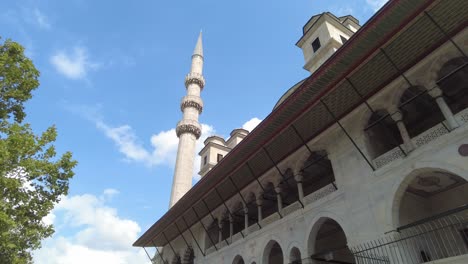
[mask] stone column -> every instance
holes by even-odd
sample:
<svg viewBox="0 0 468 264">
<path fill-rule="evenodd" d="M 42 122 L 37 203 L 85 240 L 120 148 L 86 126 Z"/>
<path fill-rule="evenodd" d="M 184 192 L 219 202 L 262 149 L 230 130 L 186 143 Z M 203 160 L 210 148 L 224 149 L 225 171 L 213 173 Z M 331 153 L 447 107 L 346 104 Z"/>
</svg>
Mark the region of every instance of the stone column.
<svg viewBox="0 0 468 264">
<path fill-rule="evenodd" d="M 405 146 L 405 150 L 408 152 L 410 152 L 415 149 L 415 147 L 409 135 L 405 125 L 402 120 L 403 116 L 401 112 L 401 111 L 398 110 L 392 114 L 391 115 L 392 118 L 396 123 Z"/>
<path fill-rule="evenodd" d="M 246 204 L 244 207 L 244 217 L 245 231 L 247 235 L 247 233 L 249 224 L 248 215 L 248 209 Z"/>
<path fill-rule="evenodd" d="M 233 231 L 234 233 L 233 226 L 233 221 L 234 223 L 232 215 L 229 215 L 229 220 L 230 240 L 232 243 Z"/>
<path fill-rule="evenodd" d="M 442 95 L 443 94 L 442 90 L 438 87 L 436 87 L 428 91 L 430 96 L 434 98 L 444 117 L 445 118 L 450 129 L 451 130 L 455 129 L 455 128 L 459 127 L 459 125 L 454 116 L 451 110 L 444 99 Z"/>
<path fill-rule="evenodd" d="M 280 215 L 283 208 L 283 206 L 281 194 L 281 189 L 278 185 L 276 188 L 275 186 L 276 197 L 277 195 L 277 200 L 278 206 L 277 204 L 278 209 L 278 213 L 279 211 Z"/>
<path fill-rule="evenodd" d="M 263 219 L 262 215 L 262 211 L 263 199 L 262 194 L 259 194 L 259 195 L 256 200 L 257 207 L 258 213 L 258 222 L 261 222 Z"/>
<path fill-rule="evenodd" d="M 300 173 L 294 176 L 295 182 L 296 180 L 297 186 L 299 199 L 303 204 L 304 200 L 304 195 L 303 188 L 302 184 L 303 178 L 302 172 L 300 172 Z"/>
<path fill-rule="evenodd" d="M 218 243 L 221 243 L 222 241 L 222 231 L 223 223 L 221 219 L 218 219 Z"/>
</svg>

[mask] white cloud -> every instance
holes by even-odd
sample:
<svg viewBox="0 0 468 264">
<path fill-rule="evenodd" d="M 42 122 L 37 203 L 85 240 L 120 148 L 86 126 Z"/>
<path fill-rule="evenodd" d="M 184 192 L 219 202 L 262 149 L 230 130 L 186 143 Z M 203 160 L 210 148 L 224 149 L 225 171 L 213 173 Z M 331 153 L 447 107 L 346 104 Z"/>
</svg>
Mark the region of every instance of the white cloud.
<svg viewBox="0 0 468 264">
<path fill-rule="evenodd" d="M 48 30 L 51 29 L 51 25 L 47 16 L 43 14 L 38 8 L 34 9 L 33 13 L 35 20 L 36 23 L 40 28 Z"/>
<path fill-rule="evenodd" d="M 78 46 L 74 47 L 72 52 L 67 52 L 62 50 L 58 51 L 53 55 L 51 56 L 50 61 L 57 71 L 66 77 L 74 80 L 86 78 L 87 74 L 90 70 L 95 70 L 99 68 L 99 64 L 90 61 L 89 56 L 87 49 L 83 47 Z"/>
<path fill-rule="evenodd" d="M 141 230 L 140 226 L 135 222 L 131 220 L 118 217 L 117 210 L 106 205 L 106 200 L 101 197 L 111 193 L 114 195 L 119 192 L 117 190 L 107 189 L 100 198 L 90 194 L 79 195 L 68 197 L 63 197 L 52 212 L 48 221 L 52 221 L 56 225 L 57 232 L 53 237 L 44 241 L 42 248 L 33 253 L 34 263 L 41 264 L 72 264 L 85 263 L 89 264 L 108 263 L 128 264 L 132 263 L 148 263 L 148 260 L 143 251 L 132 247 L 131 244 L 138 238 L 138 234 Z M 72 235 L 65 235 L 61 234 L 60 230 L 66 230 L 68 234 L 71 230 L 75 231 Z"/>
<path fill-rule="evenodd" d="M 112 200 L 113 197 L 120 193 L 118 190 L 109 188 L 110 189 L 105 189 L 103 193 L 102 191 L 102 199 L 107 201 Z"/>
<path fill-rule="evenodd" d="M 118 149 L 125 157 L 127 161 L 141 162 L 148 166 L 152 166 L 164 164 L 172 168 L 175 164 L 178 144 L 178 139 L 176 135 L 175 129 L 172 129 L 160 132 L 151 136 L 150 140 L 151 146 L 147 148 L 136 135 L 134 130 L 128 125 L 124 125 L 113 127 L 105 123 L 101 120 L 95 120 L 96 127 L 100 130 L 110 139 L 114 142 Z M 203 142 L 206 138 L 214 133 L 214 129 L 211 125 L 202 124 L 202 134 L 200 138 L 197 142 L 196 149 L 197 154 L 203 147 Z M 195 160 L 195 169 L 197 173 L 199 169 L 199 160 Z"/>
<path fill-rule="evenodd" d="M 258 119 L 260 118 L 255 117 L 246 122 L 242 125 L 242 128 L 248 130 L 250 133 L 262 120 Z"/>
<path fill-rule="evenodd" d="M 375 11 L 379 10 L 388 0 L 366 0 L 366 1 L 371 8 Z"/>
</svg>

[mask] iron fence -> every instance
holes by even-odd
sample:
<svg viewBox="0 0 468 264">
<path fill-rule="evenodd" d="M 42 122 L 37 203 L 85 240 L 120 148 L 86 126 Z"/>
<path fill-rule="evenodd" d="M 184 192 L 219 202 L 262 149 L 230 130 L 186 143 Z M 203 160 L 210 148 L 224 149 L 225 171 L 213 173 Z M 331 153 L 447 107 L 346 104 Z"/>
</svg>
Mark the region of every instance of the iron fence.
<svg viewBox="0 0 468 264">
<path fill-rule="evenodd" d="M 385 237 L 351 248 L 356 263 L 363 264 L 384 264 L 389 263 L 416 264 L 468 254 L 468 204 L 455 209 L 403 226 L 391 232 Z"/>
</svg>

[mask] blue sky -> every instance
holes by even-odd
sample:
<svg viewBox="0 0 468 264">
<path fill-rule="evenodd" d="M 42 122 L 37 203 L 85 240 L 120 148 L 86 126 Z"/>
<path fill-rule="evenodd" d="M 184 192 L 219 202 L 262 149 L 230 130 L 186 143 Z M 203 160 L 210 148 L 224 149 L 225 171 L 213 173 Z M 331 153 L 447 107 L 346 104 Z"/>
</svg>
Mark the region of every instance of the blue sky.
<svg viewBox="0 0 468 264">
<path fill-rule="evenodd" d="M 35 263 L 148 263 L 143 252 L 130 246 L 138 236 L 165 213 L 168 206 L 177 140 L 174 130 L 175 125 L 181 117 L 180 100 L 185 94 L 183 80 L 190 67 L 190 59 L 199 31 L 203 28 L 205 63 L 204 73 L 207 83 L 202 95 L 205 107 L 200 119 L 204 126 L 204 135 L 217 134 L 226 137 L 232 129 L 244 126 L 250 129 L 268 114 L 280 96 L 295 83 L 308 75 L 303 68 L 302 51 L 294 45 L 301 35 L 302 27 L 312 15 L 328 10 L 338 15 L 353 14 L 363 25 L 386 0 L 296 0 L 292 1 L 260 0 L 215 1 L 211 0 L 171 1 L 128 1 L 94 0 L 44 1 L 20 0 L 0 2 L 0 36 L 18 41 L 26 47 L 26 52 L 41 72 L 40 86 L 27 106 L 27 122 L 31 123 L 35 131 L 41 132 L 54 123 L 57 127 L 59 135 L 56 145 L 59 152 L 72 151 L 79 164 L 75 170 L 76 174 L 70 185 L 70 192 L 45 221 L 56 224 L 56 235 L 45 241 L 42 249 L 34 253 Z"/>
</svg>

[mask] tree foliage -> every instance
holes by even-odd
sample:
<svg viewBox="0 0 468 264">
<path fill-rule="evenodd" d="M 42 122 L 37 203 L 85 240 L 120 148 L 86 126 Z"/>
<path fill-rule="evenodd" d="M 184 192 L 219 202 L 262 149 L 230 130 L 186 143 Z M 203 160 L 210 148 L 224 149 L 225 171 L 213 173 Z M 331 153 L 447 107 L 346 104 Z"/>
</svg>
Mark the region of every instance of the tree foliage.
<svg viewBox="0 0 468 264">
<path fill-rule="evenodd" d="M 68 194 L 69 181 L 74 174 L 72 170 L 76 164 L 70 152 L 66 152 L 62 156 L 58 157 L 53 143 L 57 136 L 56 128 L 52 126 L 39 135 L 35 134 L 29 124 L 23 122 L 26 115 L 24 109 L 24 103 L 32 97 L 32 93 L 39 85 L 39 72 L 35 67 L 31 60 L 24 55 L 24 48 L 19 44 L 10 40 L 0 43 L 0 263 L 32 263 L 31 251 L 41 246 L 41 240 L 52 235 L 54 231 L 52 226 L 46 224 L 41 220 L 51 211 L 62 195 Z"/>
</svg>

